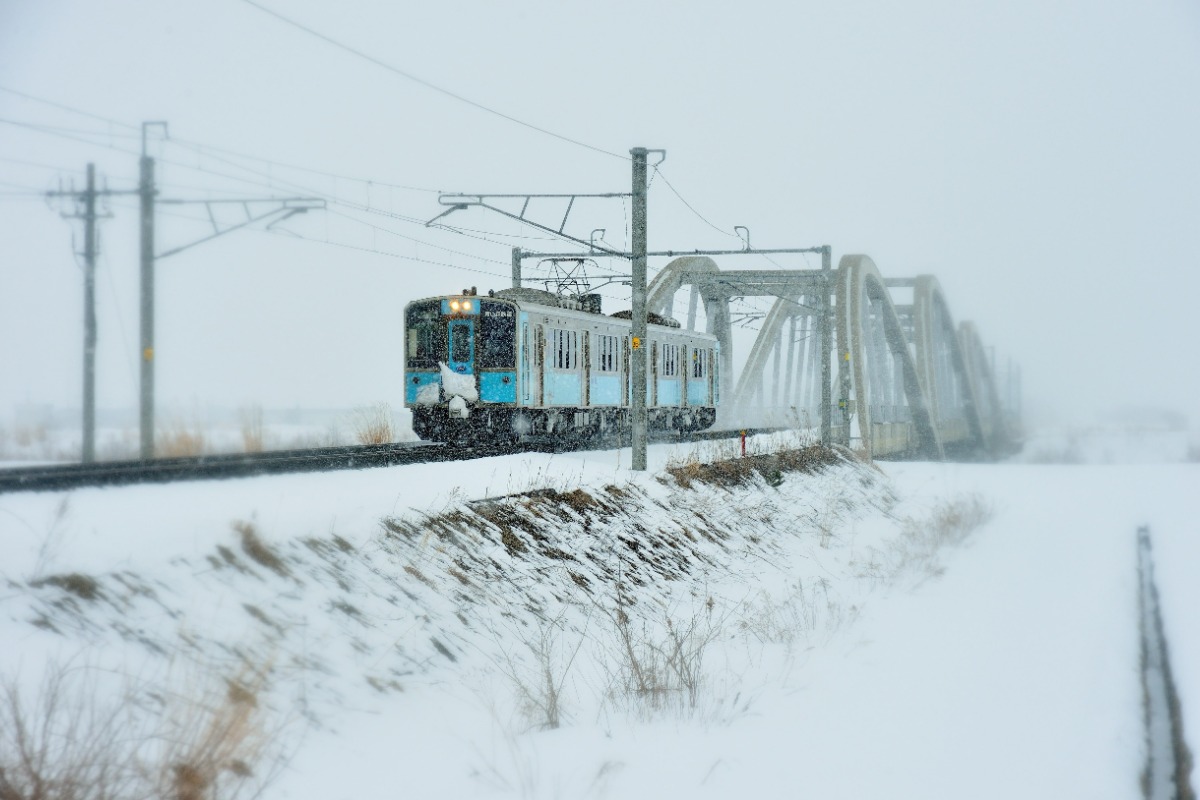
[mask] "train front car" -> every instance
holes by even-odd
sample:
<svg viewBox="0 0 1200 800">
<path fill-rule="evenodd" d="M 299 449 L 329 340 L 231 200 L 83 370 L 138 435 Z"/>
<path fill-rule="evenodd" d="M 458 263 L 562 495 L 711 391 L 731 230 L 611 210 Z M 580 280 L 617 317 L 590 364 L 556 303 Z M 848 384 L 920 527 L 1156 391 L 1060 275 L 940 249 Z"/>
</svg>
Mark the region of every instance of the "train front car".
<svg viewBox="0 0 1200 800">
<path fill-rule="evenodd" d="M 511 438 L 512 412 L 516 399 L 515 303 L 476 295 L 473 290 L 459 295 L 414 301 L 405 308 L 405 405 L 411 409 L 414 433 L 422 439 L 441 441 L 472 441 Z"/>
</svg>

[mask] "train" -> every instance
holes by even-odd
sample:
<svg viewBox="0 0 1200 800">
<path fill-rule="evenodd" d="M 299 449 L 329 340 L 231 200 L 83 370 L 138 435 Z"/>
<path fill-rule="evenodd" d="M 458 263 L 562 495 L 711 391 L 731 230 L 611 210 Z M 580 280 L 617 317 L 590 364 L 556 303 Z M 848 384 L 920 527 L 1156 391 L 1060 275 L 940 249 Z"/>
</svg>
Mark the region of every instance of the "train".
<svg viewBox="0 0 1200 800">
<path fill-rule="evenodd" d="M 630 311 L 604 315 L 599 294 L 567 296 L 532 288 L 507 288 L 480 296 L 474 287 L 458 294 L 426 298 L 408 303 L 404 311 L 405 405 L 411 412 L 414 433 L 423 440 L 446 442 L 509 442 L 597 438 L 629 431 L 631 420 L 631 353 L 636 346 L 647 348 L 647 413 L 649 430 L 684 433 L 712 427 L 720 398 L 720 346 L 714 335 L 682 329 L 676 320 L 649 314 L 645 341 L 634 341 Z"/>
</svg>

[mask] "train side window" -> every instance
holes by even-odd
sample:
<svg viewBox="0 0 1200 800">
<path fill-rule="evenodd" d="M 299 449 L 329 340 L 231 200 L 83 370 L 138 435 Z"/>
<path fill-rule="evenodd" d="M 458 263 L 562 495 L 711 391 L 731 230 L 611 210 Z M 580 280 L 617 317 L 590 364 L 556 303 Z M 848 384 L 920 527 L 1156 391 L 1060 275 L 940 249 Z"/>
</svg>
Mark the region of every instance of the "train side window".
<svg viewBox="0 0 1200 800">
<path fill-rule="evenodd" d="M 707 374 L 708 351 L 705 349 L 697 348 L 692 350 L 692 372 L 691 376 L 694 378 L 704 378 Z"/>
<path fill-rule="evenodd" d="M 596 371 L 602 373 L 616 373 L 618 368 L 618 361 L 617 357 L 619 338 L 614 336 L 599 334 L 597 340 L 595 362 Z"/>
<path fill-rule="evenodd" d="M 557 329 L 551 329 L 551 341 L 550 341 L 553 359 L 552 365 L 554 369 L 565 370 L 574 370 L 578 368 L 578 331 Z"/>
<path fill-rule="evenodd" d="M 666 378 L 678 376 L 679 355 L 679 345 L 671 344 L 664 344 L 661 349 L 662 351 L 662 377 Z"/>
</svg>

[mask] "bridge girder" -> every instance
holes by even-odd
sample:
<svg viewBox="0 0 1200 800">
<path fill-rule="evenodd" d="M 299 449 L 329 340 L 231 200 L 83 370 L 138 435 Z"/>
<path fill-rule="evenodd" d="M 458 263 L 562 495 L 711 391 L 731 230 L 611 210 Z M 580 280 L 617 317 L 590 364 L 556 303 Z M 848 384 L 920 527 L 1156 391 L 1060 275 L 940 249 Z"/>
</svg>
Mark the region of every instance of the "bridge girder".
<svg viewBox="0 0 1200 800">
<path fill-rule="evenodd" d="M 703 299 L 708 331 L 717 336 L 721 349 L 721 390 L 726 413 L 773 408 L 795 423 L 800 413 L 811 423 L 814 410 L 842 423 L 831 428 L 833 440 L 858 447 L 871 457 L 906 456 L 940 459 L 949 451 L 997 454 L 1003 450 L 1008 437 L 995 381 L 973 324 L 955 326 L 939 283 L 932 275 L 884 279 L 868 255 L 842 256 L 836 270 L 723 270 L 708 256 L 682 256 L 671 261 L 649 285 L 647 309 L 670 317 L 677 290 L 690 288 L 688 328 L 694 328 L 697 299 Z M 734 391 L 729 392 L 734 362 L 729 299 L 755 296 L 776 298 L 749 353 Z M 820 360 L 835 356 L 838 367 L 832 393 L 840 396 L 837 409 L 821 407 Z M 912 289 L 912 303 L 896 304 L 891 293 L 896 289 Z M 829 341 L 821 341 L 821 309 L 829 309 Z M 768 393 L 763 380 L 773 367 L 775 377 Z"/>
</svg>

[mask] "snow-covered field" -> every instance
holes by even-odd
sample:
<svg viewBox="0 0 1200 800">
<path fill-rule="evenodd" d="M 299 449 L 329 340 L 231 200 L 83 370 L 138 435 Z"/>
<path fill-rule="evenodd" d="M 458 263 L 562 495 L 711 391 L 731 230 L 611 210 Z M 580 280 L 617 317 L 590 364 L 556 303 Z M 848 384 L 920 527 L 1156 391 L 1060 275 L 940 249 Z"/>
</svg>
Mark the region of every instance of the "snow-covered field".
<svg viewBox="0 0 1200 800">
<path fill-rule="evenodd" d="M 1023 456 L 1005 464 L 843 463 L 815 472 L 767 471 L 743 486 L 692 480 L 720 448 L 652 445 L 648 474 L 628 471 L 628 451 L 527 456 L 316 475 L 0 496 L 0 676 L 30 694 L 53 665 L 83 663 L 124 677 L 123 690 L 167 686 L 180 693 L 213 673 L 254 685 L 264 757 L 259 774 L 279 765 L 267 798 L 513 797 L 751 797 L 1094 798 L 1135 796 L 1144 759 L 1139 661 L 1135 529 L 1150 525 L 1167 632 L 1189 734 L 1200 731 L 1200 638 L 1189 615 L 1200 603 L 1192 571 L 1200 561 L 1200 464 L 1184 462 L 1188 443 L 1182 434 L 1092 433 L 1034 439 Z M 751 449 L 766 453 L 788 443 L 763 437 Z M 682 482 L 663 471 L 682 467 Z"/>
</svg>

